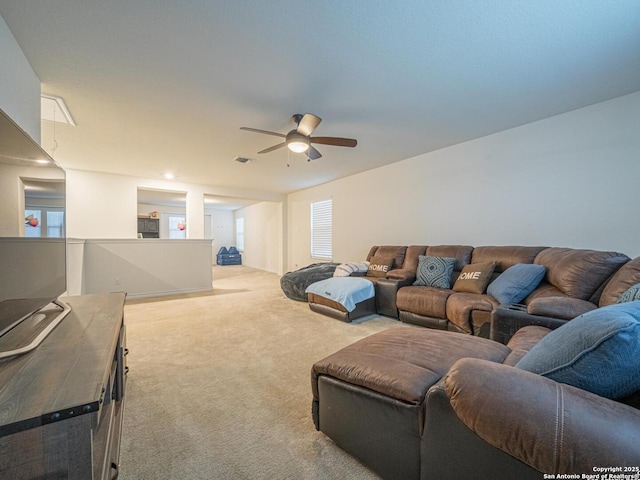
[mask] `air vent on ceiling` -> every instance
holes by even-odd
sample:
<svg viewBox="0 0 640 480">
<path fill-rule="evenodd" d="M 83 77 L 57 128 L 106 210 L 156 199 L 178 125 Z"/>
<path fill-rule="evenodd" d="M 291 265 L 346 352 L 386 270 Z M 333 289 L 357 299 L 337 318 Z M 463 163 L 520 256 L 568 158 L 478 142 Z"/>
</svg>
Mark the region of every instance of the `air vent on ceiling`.
<svg viewBox="0 0 640 480">
<path fill-rule="evenodd" d="M 237 162 L 244 164 L 253 162 L 253 159 L 244 157 L 237 156 L 234 160 Z"/>
</svg>

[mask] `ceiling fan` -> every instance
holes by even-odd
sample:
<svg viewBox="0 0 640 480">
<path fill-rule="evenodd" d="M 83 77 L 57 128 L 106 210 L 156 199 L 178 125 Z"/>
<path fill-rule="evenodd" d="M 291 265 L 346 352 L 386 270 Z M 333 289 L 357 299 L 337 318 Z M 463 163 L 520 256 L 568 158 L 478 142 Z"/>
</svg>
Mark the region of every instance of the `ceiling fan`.
<svg viewBox="0 0 640 480">
<path fill-rule="evenodd" d="M 349 147 L 355 147 L 357 144 L 357 140 L 348 138 L 330 137 L 310 137 L 311 133 L 315 130 L 322 120 L 319 116 L 308 113 L 304 114 L 293 114 L 292 119 L 298 127 L 285 134 L 247 127 L 239 127 L 243 130 L 281 137 L 285 139 L 283 142 L 258 152 L 260 154 L 270 152 L 282 147 L 286 146 L 292 151 L 296 153 L 306 153 L 309 160 L 315 160 L 322 157 L 321 153 L 311 145 L 312 143 L 336 146 Z"/>
</svg>

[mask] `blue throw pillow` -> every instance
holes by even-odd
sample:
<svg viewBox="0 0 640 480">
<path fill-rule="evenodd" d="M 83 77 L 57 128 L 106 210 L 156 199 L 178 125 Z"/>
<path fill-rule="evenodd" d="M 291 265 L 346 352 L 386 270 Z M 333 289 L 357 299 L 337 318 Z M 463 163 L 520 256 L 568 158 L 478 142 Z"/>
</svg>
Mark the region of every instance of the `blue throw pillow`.
<svg viewBox="0 0 640 480">
<path fill-rule="evenodd" d="M 638 283 L 628 288 L 625 292 L 621 294 L 616 303 L 620 303 L 629 302 L 640 300 L 640 283 Z"/>
<path fill-rule="evenodd" d="M 487 293 L 492 296 L 502 304 L 513 304 L 518 303 L 528 296 L 539 284 L 546 274 L 546 269 L 544 266 L 535 264 L 515 264 L 507 269 L 494 280 L 487 288 Z"/>
<path fill-rule="evenodd" d="M 607 398 L 617 399 L 625 397 L 640 389 L 640 301 L 616 304 L 590 311 L 568 322 L 559 328 L 550 332 L 517 363 L 516 367 L 541 375 L 559 382 L 575 386 Z"/>
<path fill-rule="evenodd" d="M 420 255 L 416 276 L 417 278 L 413 285 L 422 286 L 428 286 L 447 289 L 451 288 L 451 280 L 456 258 L 428 256 Z"/>
</svg>

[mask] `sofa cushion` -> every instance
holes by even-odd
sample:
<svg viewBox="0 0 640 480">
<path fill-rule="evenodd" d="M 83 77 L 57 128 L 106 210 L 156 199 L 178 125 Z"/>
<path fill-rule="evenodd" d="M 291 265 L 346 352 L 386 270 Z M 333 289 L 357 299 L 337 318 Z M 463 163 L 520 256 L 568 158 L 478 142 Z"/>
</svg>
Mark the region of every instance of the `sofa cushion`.
<svg viewBox="0 0 640 480">
<path fill-rule="evenodd" d="M 553 247 L 542 251 L 535 259 L 536 264 L 544 265 L 547 269 L 547 280 L 567 295 L 584 300 L 589 300 L 604 282 L 625 263 L 629 261 L 629 257 L 621 253 Z"/>
<path fill-rule="evenodd" d="M 640 389 L 640 309 L 640 300 L 603 307 L 582 315 L 549 333 L 517 363 L 516 367 L 586 390 L 604 397 L 615 399 L 624 397 Z"/>
<path fill-rule="evenodd" d="M 453 294 L 453 290 L 421 286 L 408 286 L 399 289 L 396 298 L 396 305 L 399 310 L 413 313 L 424 316 L 436 318 L 446 318 L 446 305 L 448 297 Z"/>
<path fill-rule="evenodd" d="M 481 246 L 473 248 L 471 263 L 483 263 L 492 262 L 496 263 L 495 272 L 502 272 L 514 265 L 520 263 L 533 263 L 538 253 L 548 247 L 514 246 Z"/>
<path fill-rule="evenodd" d="M 517 264 L 510 267 L 488 286 L 487 293 L 492 296 L 502 304 L 510 304 L 519 303 L 539 285 L 546 272 L 545 266 L 531 264 Z"/>
<path fill-rule="evenodd" d="M 551 331 L 551 329 L 545 327 L 532 325 L 528 325 L 519 329 L 518 329 L 508 342 L 507 345 L 511 350 L 511 351 L 503 363 L 510 366 L 515 366 L 518 362 L 521 359 Z"/>
<path fill-rule="evenodd" d="M 635 301 L 640 300 L 640 282 L 628 288 L 618 299 L 616 303 L 622 303 Z"/>
<path fill-rule="evenodd" d="M 419 256 L 417 278 L 413 285 L 420 286 L 427 286 L 448 289 L 451 287 L 451 278 L 456 260 L 456 258 L 427 256 Z"/>
<path fill-rule="evenodd" d="M 599 300 L 599 306 L 605 306 L 613 304 L 617 302 L 619 298 L 627 289 L 640 281 L 640 256 L 624 264 L 611 278 L 603 290 Z"/>
<path fill-rule="evenodd" d="M 370 259 L 368 269 L 366 275 L 368 277 L 386 277 L 387 272 L 391 269 L 394 263 L 394 259 L 391 257 L 383 257 L 375 256 Z"/>
<path fill-rule="evenodd" d="M 405 257 L 404 264 L 402 268 L 416 273 L 420 255 L 425 255 L 426 250 L 427 246 L 419 245 L 412 245 L 407 247 Z M 395 268 L 400 268 L 399 266 Z"/>
<path fill-rule="evenodd" d="M 481 294 L 485 292 L 486 288 L 490 281 L 494 270 L 497 265 L 493 262 L 489 263 L 474 263 L 464 266 L 460 274 L 453 287 L 453 290 L 457 292 L 464 292 Z"/>
<path fill-rule="evenodd" d="M 473 250 L 473 246 L 461 245 L 439 245 L 435 246 L 428 246 L 425 253 L 426 256 L 431 256 L 455 258 L 456 262 L 454 268 L 455 271 L 460 271 L 467 264 L 471 262 L 471 257 Z"/>
<path fill-rule="evenodd" d="M 487 339 L 420 328 L 395 328 L 371 335 L 348 346 L 314 364 L 312 371 L 312 386 L 314 399 L 318 399 L 317 380 L 320 375 L 328 375 L 353 385 L 363 387 L 409 404 L 422 404 L 428 389 L 442 378 L 457 360 L 464 357 L 478 358 L 500 363 L 506 358 L 510 351 L 509 347 Z"/>
</svg>

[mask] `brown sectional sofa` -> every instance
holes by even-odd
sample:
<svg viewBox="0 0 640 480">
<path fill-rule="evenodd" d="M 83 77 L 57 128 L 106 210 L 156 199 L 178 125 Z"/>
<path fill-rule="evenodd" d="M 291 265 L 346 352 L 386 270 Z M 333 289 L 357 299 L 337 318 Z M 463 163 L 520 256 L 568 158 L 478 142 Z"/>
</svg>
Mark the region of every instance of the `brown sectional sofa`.
<svg viewBox="0 0 640 480">
<path fill-rule="evenodd" d="M 640 463 L 640 390 L 620 400 L 614 400 L 514 367 L 520 360 L 552 331 L 548 328 L 530 325 L 519 330 L 506 345 L 485 338 L 411 326 L 391 329 L 369 336 L 317 362 L 312 368 L 311 379 L 313 397 L 312 410 L 315 426 L 339 446 L 386 479 L 455 480 L 459 479 L 498 480 L 553 478 L 579 478 L 559 475 L 590 475 L 598 467 L 637 467 Z M 606 375 L 616 374 L 609 368 Z"/>
<path fill-rule="evenodd" d="M 394 266 L 384 278 L 370 278 L 375 284 L 377 313 L 397 318 L 404 322 L 432 328 L 490 337 L 492 318 L 498 317 L 501 324 L 508 325 L 510 321 L 520 321 L 519 325 L 534 324 L 556 327 L 568 320 L 597 307 L 613 303 L 626 283 L 604 290 L 607 284 L 621 267 L 630 262 L 630 257 L 621 253 L 582 249 L 534 246 L 491 246 L 445 245 L 433 246 L 414 245 L 410 246 L 373 246 L 368 254 L 367 261 L 376 256 L 394 256 Z M 519 263 L 543 265 L 548 271 L 539 286 L 517 306 L 501 306 L 497 300 L 486 293 L 475 294 L 440 288 L 414 285 L 420 255 L 456 258 L 451 284 L 454 284 L 464 266 L 469 264 L 494 262 L 496 266 L 492 281 L 508 268 Z M 635 260 L 630 264 L 636 266 L 625 270 L 631 280 L 640 281 L 640 260 Z M 494 335 L 505 344 L 515 330 Z"/>
<path fill-rule="evenodd" d="M 633 260 L 621 253 L 552 247 L 498 246 L 475 247 L 450 245 L 443 246 L 373 247 L 367 259 L 378 253 L 398 255 L 395 267 L 383 278 L 375 279 L 377 313 L 398 317 L 404 322 L 433 328 L 420 328 L 414 325 L 390 329 L 360 340 L 315 363 L 311 373 L 313 418 L 316 428 L 385 479 L 488 479 L 497 480 L 553 478 L 569 478 L 569 474 L 594 474 L 596 467 L 631 467 L 631 473 L 640 463 L 640 389 L 625 398 L 613 400 L 514 366 L 553 330 L 582 313 L 615 304 L 622 293 L 640 281 L 640 257 Z M 515 263 L 534 263 L 546 267 L 545 279 L 518 305 L 501 305 L 488 294 L 472 294 L 414 285 L 420 255 L 446 256 L 456 258 L 453 282 L 466 264 L 495 262 L 494 279 Z M 619 375 L 611 366 L 612 357 L 605 357 L 607 364 L 604 377 Z M 566 326 L 594 324 L 577 321 Z M 490 325 L 491 339 L 478 337 L 485 336 Z"/>
</svg>

